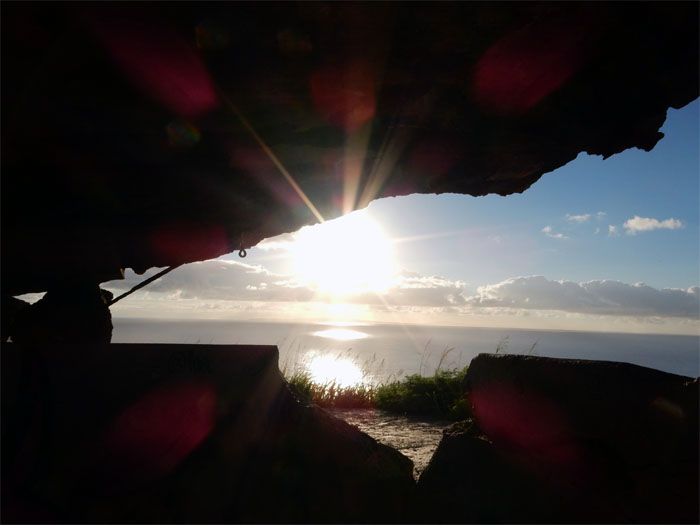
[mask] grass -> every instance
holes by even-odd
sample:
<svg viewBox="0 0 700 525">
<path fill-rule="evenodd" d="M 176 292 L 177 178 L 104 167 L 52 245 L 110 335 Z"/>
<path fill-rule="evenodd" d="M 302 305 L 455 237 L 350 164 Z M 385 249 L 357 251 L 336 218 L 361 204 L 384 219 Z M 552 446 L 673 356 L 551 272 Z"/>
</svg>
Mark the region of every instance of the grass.
<svg viewBox="0 0 700 525">
<path fill-rule="evenodd" d="M 461 388 L 461 383 L 467 371 L 466 367 L 460 370 L 438 370 L 431 376 L 425 376 L 418 374 L 410 375 L 400 381 L 396 381 L 379 386 L 374 393 L 375 407 L 394 412 L 453 420 L 459 420 L 469 417 L 469 406 Z"/>
<path fill-rule="evenodd" d="M 363 384 L 343 387 L 334 382 L 322 384 L 314 382 L 308 372 L 296 372 L 286 380 L 294 387 L 298 394 L 315 404 L 325 408 L 372 408 L 376 406 L 374 400 L 377 387 L 370 384 Z"/>
<path fill-rule="evenodd" d="M 449 347 L 443 351 L 435 371 L 432 375 L 423 375 L 426 348 L 419 372 L 400 379 L 393 375 L 381 383 L 375 384 L 369 382 L 342 388 L 335 382 L 320 384 L 313 381 L 310 372 L 303 367 L 295 366 L 291 373 L 288 373 L 288 363 L 283 368 L 283 373 L 297 393 L 311 402 L 325 408 L 376 408 L 403 414 L 453 420 L 469 418 L 469 406 L 462 392 L 461 383 L 467 371 L 467 367 L 460 369 L 443 369 L 446 358 L 453 349 Z M 364 363 L 363 372 L 368 375 L 367 365 L 376 362 L 372 359 Z"/>
</svg>

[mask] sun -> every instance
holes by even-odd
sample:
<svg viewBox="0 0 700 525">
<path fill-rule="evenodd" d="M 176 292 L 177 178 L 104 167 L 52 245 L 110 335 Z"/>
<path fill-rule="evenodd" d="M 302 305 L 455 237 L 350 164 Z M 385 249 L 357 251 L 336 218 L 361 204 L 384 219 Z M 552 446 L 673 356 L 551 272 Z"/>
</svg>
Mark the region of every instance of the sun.
<svg viewBox="0 0 700 525">
<path fill-rule="evenodd" d="M 345 295 L 369 291 L 380 292 L 390 288 L 395 273 L 390 242 L 376 223 L 371 220 L 364 211 L 358 211 L 337 219 L 313 226 L 302 228 L 296 235 L 296 241 L 292 249 L 292 255 L 295 272 L 302 283 L 322 292 L 337 295 Z"/>
</svg>

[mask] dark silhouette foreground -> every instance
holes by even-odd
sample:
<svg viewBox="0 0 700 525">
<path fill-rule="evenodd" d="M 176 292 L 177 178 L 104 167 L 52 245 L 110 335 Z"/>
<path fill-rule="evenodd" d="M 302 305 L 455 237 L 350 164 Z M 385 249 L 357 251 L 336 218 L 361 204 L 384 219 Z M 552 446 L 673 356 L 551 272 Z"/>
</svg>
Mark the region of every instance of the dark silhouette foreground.
<svg viewBox="0 0 700 525">
<path fill-rule="evenodd" d="M 472 361 L 464 385 L 475 417 L 449 427 L 427 469 L 415 484 L 410 460 L 350 425 L 296 398 L 279 372 L 276 347 L 193 345 L 22 345 L 5 343 L 2 348 L 2 505 L 3 522 L 217 523 L 222 522 L 467 522 L 471 523 L 554 522 L 698 522 L 698 381 L 629 364 L 510 356 L 480 355 Z"/>
</svg>

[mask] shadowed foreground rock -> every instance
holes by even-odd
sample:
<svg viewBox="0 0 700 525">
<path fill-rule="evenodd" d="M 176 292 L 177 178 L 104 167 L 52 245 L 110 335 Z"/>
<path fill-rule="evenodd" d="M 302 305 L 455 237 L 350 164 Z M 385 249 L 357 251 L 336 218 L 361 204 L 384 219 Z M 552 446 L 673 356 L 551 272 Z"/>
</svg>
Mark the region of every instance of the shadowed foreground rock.
<svg viewBox="0 0 700 525">
<path fill-rule="evenodd" d="M 474 419 L 458 423 L 445 430 L 444 437 L 417 486 L 432 520 L 446 522 L 525 522 L 698 523 L 698 380 L 624 363 L 554 359 L 524 356 L 480 355 L 472 361 L 464 385 L 474 411 Z"/>
<path fill-rule="evenodd" d="M 276 347 L 183 345 L 74 345 L 31 347 L 7 344 L 2 347 L 2 522 L 366 522 L 411 521 L 411 505 L 415 488 L 410 460 L 322 410 L 298 403 L 279 373 Z"/>
</svg>

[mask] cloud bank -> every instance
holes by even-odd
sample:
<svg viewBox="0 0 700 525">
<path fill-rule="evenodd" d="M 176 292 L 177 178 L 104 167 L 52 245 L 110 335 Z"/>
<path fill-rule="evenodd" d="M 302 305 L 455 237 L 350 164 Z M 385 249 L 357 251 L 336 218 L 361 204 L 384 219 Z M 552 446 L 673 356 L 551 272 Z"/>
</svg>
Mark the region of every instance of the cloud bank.
<svg viewBox="0 0 700 525">
<path fill-rule="evenodd" d="M 469 298 L 466 304 L 485 307 L 501 307 L 542 310 L 558 310 L 577 313 L 604 315 L 674 317 L 697 318 L 700 314 L 700 287 L 695 286 L 687 289 L 656 289 L 642 283 L 628 284 L 618 281 L 600 280 L 578 283 L 567 281 L 550 281 L 541 275 L 508 279 L 497 284 L 479 287 L 477 295 Z"/>
<path fill-rule="evenodd" d="M 685 289 L 657 289 L 641 283 L 631 284 L 609 280 L 598 280 L 583 282 L 549 280 L 542 276 L 517 277 L 475 288 L 462 281 L 455 281 L 435 276 L 425 276 L 412 272 L 403 272 L 397 275 L 391 287 L 383 293 L 365 292 L 338 297 L 320 293 L 291 276 L 275 274 L 262 267 L 234 261 L 215 260 L 185 265 L 148 286 L 147 291 L 163 294 L 172 300 L 210 300 L 270 302 L 337 302 L 381 308 L 435 308 L 453 312 L 468 313 L 495 311 L 503 313 L 519 311 L 552 311 L 609 316 L 624 316 L 698 319 L 700 315 L 700 287 L 696 286 Z M 143 276 L 137 276 L 129 271 L 125 280 L 108 282 L 103 286 L 117 293 L 129 288 L 159 270 L 153 269 Z"/>
</svg>

